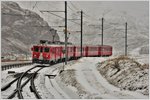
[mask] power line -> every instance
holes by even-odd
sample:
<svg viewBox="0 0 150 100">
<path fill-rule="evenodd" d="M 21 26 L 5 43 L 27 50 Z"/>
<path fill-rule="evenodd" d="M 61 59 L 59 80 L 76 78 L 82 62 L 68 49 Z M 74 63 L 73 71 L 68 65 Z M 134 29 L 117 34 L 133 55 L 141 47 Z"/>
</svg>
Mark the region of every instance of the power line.
<svg viewBox="0 0 150 100">
<path fill-rule="evenodd" d="M 50 11 L 40 11 L 43 12 L 48 12 L 48 13 L 58 17 L 60 18 L 64 18 L 63 19 L 65 18 L 60 16 L 56 14 L 55 14 Z M 67 20 L 74 23 L 80 25 L 79 23 L 75 22 L 72 20 Z"/>
<path fill-rule="evenodd" d="M 70 0 L 70 4 L 78 11 L 79 11 L 78 7 L 76 7 Z"/>
<path fill-rule="evenodd" d="M 65 18 L 58 15 L 48 11 L 39 11 L 42 12 L 48 12 L 48 13 L 58 17 L 60 18 L 64 18 L 63 19 Z"/>
<path fill-rule="evenodd" d="M 98 19 L 97 19 L 93 17 L 92 17 L 84 12 L 83 14 L 85 15 L 84 18 L 86 16 L 94 20 L 98 21 Z"/>
<path fill-rule="evenodd" d="M 91 18 L 97 21 L 99 20 L 95 18 L 90 16 L 91 15 L 86 14 L 84 10 L 84 13 L 82 14 L 86 15 L 84 17 L 86 16 Z M 70 0 L 70 4 L 78 11 L 79 11 L 78 7 L 76 7 Z"/>
<path fill-rule="evenodd" d="M 76 24 L 80 25 L 82 25 L 78 23 L 73 21 L 74 20 L 67 20 L 70 21 Z"/>
<path fill-rule="evenodd" d="M 36 6 L 38 2 L 36 0 L 36 2 L 32 9 L 33 10 Z"/>
<path fill-rule="evenodd" d="M 68 4 L 67 7 L 74 12 L 76 12 L 76 11 L 72 9 Z"/>
</svg>

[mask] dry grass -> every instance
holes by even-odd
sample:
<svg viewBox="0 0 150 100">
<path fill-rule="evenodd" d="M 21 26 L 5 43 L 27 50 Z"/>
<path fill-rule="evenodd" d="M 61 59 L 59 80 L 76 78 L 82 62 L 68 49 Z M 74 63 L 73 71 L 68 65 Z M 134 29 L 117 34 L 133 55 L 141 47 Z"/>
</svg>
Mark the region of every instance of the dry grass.
<svg viewBox="0 0 150 100">
<path fill-rule="evenodd" d="M 149 69 L 149 64 L 145 64 L 139 67 L 142 69 Z"/>
<path fill-rule="evenodd" d="M 116 68 L 119 68 L 119 61 L 126 61 L 124 60 L 130 61 L 134 63 L 139 67 L 141 68 L 141 65 L 143 69 L 144 68 L 148 68 L 149 64 L 146 64 L 142 65 L 135 60 L 134 58 L 131 58 L 127 56 L 121 55 L 117 57 L 112 59 L 108 59 L 107 61 L 104 61 L 98 64 L 101 65 L 105 63 L 107 63 L 106 67 L 107 66 L 108 66 L 113 63 L 110 62 L 114 62 L 113 66 Z"/>
<path fill-rule="evenodd" d="M 142 65 L 133 58 L 128 57 L 130 56 L 125 56 L 121 55 L 121 56 L 104 61 L 98 65 L 97 69 L 101 74 L 104 77 L 112 84 L 116 86 L 122 88 L 120 89 L 125 89 L 133 91 L 138 90 L 144 94 L 149 94 L 148 89 L 148 80 L 147 76 L 148 74 L 149 64 L 146 64 Z M 144 88 L 142 87 L 146 87 L 146 89 L 143 89 Z M 141 88 L 143 88 L 142 89 L 138 89 Z M 138 84 L 140 85 L 137 85 Z"/>
</svg>

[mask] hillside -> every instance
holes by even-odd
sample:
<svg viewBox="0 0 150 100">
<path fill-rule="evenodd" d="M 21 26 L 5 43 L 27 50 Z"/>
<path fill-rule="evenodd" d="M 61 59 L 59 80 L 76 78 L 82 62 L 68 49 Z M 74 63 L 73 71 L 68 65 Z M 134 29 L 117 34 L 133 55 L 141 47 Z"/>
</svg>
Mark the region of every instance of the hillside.
<svg viewBox="0 0 150 100">
<path fill-rule="evenodd" d="M 26 9 L 22 9 L 17 3 L 8 1 L 5 1 L 1 2 L 1 16 L 2 20 L 1 27 L 1 33 L 2 41 L 1 39 L 2 45 L 2 56 L 5 55 L 7 55 L 11 53 L 14 54 L 28 54 L 30 53 L 30 49 L 33 44 L 35 44 L 39 43 L 39 40 L 44 39 L 49 40 L 51 41 L 53 36 L 51 35 L 55 34 L 55 40 L 59 40 L 59 37 L 56 30 L 52 29 L 49 25 L 48 27 L 48 23 L 41 18 L 37 13 L 30 11 Z"/>
</svg>

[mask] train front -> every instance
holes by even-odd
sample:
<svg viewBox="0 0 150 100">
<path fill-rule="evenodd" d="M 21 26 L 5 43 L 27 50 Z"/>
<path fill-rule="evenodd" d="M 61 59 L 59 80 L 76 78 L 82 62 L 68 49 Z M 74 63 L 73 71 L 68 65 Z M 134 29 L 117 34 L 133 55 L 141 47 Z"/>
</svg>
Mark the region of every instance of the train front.
<svg viewBox="0 0 150 100">
<path fill-rule="evenodd" d="M 46 46 L 39 45 L 35 45 L 37 46 L 34 46 L 31 48 L 32 52 L 32 61 L 33 63 L 44 64 L 49 64 L 50 62 L 50 55 L 49 51 L 50 53 L 50 48 Z"/>
</svg>

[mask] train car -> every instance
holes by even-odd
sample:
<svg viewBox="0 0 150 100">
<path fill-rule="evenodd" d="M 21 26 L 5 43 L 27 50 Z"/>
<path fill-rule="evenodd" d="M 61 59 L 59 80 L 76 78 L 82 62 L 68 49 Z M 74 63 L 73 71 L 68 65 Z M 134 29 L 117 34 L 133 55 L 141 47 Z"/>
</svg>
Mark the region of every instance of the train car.
<svg viewBox="0 0 150 100">
<path fill-rule="evenodd" d="M 102 45 L 104 46 L 87 46 L 83 48 L 84 54 L 82 54 L 86 57 L 94 57 L 107 56 L 111 56 L 112 54 L 112 46 L 106 45 Z"/>
<path fill-rule="evenodd" d="M 65 57 L 65 46 L 63 45 L 34 45 L 32 48 L 32 61 L 33 63 L 48 64 L 64 61 Z M 103 46 L 83 46 L 82 51 L 82 56 L 85 57 L 89 57 L 106 56 L 111 56 L 112 54 L 112 46 L 105 45 Z M 67 51 L 68 59 L 68 60 L 71 59 L 76 59 L 81 57 L 81 50 L 80 46 L 68 45 L 67 47 L 68 53 Z"/>
<path fill-rule="evenodd" d="M 93 57 L 98 56 L 98 46 L 87 46 L 87 52 L 86 50 L 87 54 L 86 56 L 89 57 Z"/>
<path fill-rule="evenodd" d="M 106 45 L 102 45 L 104 46 L 100 46 L 99 49 L 99 56 L 111 56 L 112 54 L 112 46 Z"/>
</svg>

